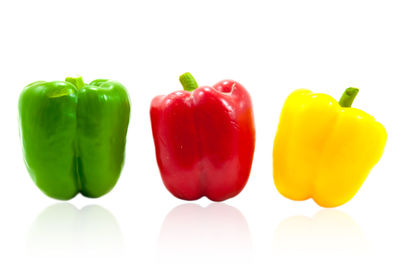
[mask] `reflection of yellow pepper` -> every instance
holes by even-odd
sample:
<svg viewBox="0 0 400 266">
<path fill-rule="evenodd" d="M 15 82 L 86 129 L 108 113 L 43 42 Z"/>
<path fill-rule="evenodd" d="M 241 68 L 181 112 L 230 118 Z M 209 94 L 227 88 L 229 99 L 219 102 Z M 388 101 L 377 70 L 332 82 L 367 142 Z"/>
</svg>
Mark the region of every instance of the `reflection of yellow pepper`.
<svg viewBox="0 0 400 266">
<path fill-rule="evenodd" d="M 280 193 L 291 200 L 305 200 L 311 198 L 319 205 L 325 207 L 334 207 L 344 204 L 352 198 L 361 186 L 370 171 L 380 158 L 383 152 L 387 137 L 385 128 L 370 115 L 358 109 L 350 108 L 353 101 L 358 92 L 357 88 L 348 88 L 338 103 L 335 99 L 325 94 L 312 93 L 311 91 L 302 89 L 294 91 L 286 100 L 281 115 L 279 125 L 275 139 L 273 155 L 273 172 L 275 185 Z"/>
</svg>

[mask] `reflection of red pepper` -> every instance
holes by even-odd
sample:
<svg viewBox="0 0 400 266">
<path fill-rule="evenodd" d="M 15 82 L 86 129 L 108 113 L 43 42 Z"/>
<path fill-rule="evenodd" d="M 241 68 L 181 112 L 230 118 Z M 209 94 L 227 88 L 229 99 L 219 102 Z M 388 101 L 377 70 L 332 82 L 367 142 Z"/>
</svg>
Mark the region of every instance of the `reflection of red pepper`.
<svg viewBox="0 0 400 266">
<path fill-rule="evenodd" d="M 255 130 L 251 100 L 249 95 L 242 85 L 232 80 L 225 80 L 218 83 L 213 87 L 205 86 L 199 87 L 190 73 L 186 73 L 179 77 L 185 91 L 177 91 L 165 96 L 158 96 L 153 99 L 150 112 L 157 159 L 163 181 L 168 190 L 176 197 L 187 200 L 195 200 L 205 196 L 214 201 L 221 201 L 235 196 L 244 188 L 250 173 L 255 144 Z"/>
</svg>

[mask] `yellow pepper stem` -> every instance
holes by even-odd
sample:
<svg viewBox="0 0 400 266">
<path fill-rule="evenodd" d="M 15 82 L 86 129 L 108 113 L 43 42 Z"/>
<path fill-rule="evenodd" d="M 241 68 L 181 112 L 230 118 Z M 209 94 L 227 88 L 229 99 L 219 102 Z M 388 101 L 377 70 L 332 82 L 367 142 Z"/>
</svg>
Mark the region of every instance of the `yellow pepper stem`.
<svg viewBox="0 0 400 266">
<path fill-rule="evenodd" d="M 339 101 L 339 105 L 343 107 L 351 107 L 352 104 L 359 91 L 359 89 L 358 88 L 350 87 L 348 88 L 347 88 L 341 97 Z"/>
</svg>

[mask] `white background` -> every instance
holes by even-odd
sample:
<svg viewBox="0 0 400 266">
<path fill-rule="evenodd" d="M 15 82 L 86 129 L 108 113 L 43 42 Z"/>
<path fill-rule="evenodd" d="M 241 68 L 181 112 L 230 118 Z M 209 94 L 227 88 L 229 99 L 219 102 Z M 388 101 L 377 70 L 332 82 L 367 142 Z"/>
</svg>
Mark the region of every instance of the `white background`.
<svg viewBox="0 0 400 266">
<path fill-rule="evenodd" d="M 211 1 L 41 1 L 4 1 L 0 1 L 0 60 L 1 94 L 0 115 L 1 121 L 0 156 L 1 168 L 0 205 L 0 265 L 154 265 L 213 265 L 232 264 L 345 265 L 387 263 L 391 265 L 399 264 L 400 217 L 399 212 L 399 171 L 400 131 L 399 126 L 400 46 L 399 31 L 400 21 L 398 1 L 320 1 Z M 86 82 L 99 78 L 110 78 L 120 81 L 128 88 L 133 105 L 127 141 L 125 166 L 119 181 L 112 192 L 99 199 L 90 199 L 79 196 L 66 203 L 48 198 L 35 187 L 24 166 L 18 132 L 18 96 L 25 85 L 37 80 L 61 80 L 73 74 L 81 74 Z M 156 163 L 149 118 L 149 107 L 152 97 L 180 89 L 179 75 L 189 70 L 201 85 L 212 85 L 222 79 L 230 78 L 241 82 L 252 95 L 256 122 L 257 138 L 253 167 L 249 182 L 241 194 L 223 203 L 214 204 L 205 198 L 191 203 L 174 198 L 163 186 Z M 387 128 L 388 140 L 384 155 L 353 200 L 343 206 L 333 209 L 322 209 L 312 201 L 293 202 L 280 195 L 274 187 L 272 175 L 272 146 L 281 108 L 286 97 L 293 89 L 306 88 L 339 98 L 344 89 L 350 86 L 360 87 L 360 93 L 353 105 L 371 114 Z"/>
</svg>

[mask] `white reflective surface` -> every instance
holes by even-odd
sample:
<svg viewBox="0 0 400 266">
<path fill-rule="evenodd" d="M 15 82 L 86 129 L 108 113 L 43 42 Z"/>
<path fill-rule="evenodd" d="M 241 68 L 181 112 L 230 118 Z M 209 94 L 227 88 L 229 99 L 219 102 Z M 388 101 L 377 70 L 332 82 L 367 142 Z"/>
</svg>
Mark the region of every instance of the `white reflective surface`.
<svg viewBox="0 0 400 266">
<path fill-rule="evenodd" d="M 324 209 L 317 212 L 313 217 L 299 216 L 290 217 L 282 221 L 275 230 L 273 240 L 273 251 L 275 255 L 288 256 L 289 253 L 292 256 L 306 256 L 310 253 L 321 255 L 328 255 L 333 253 L 337 255 L 368 255 L 370 247 L 368 241 L 362 231 L 351 217 L 344 212 L 336 209 Z"/>
<path fill-rule="evenodd" d="M 42 212 L 37 217 L 30 227 L 28 235 L 27 244 L 28 254 L 35 256 L 59 256 L 68 258 L 71 256 L 116 255 L 121 253 L 124 243 L 122 234 L 117 221 L 110 211 L 98 205 L 88 205 L 79 210 L 73 205 L 69 203 L 58 203 L 48 207 Z"/>
<path fill-rule="evenodd" d="M 247 264 L 252 262 L 252 243 L 250 231 L 245 217 L 237 208 L 221 203 L 213 203 L 204 208 L 196 204 L 189 203 L 180 205 L 176 207 L 166 216 L 161 228 L 158 243 L 158 259 L 161 264 L 184 265 L 191 263 L 202 265 L 241 264 Z"/>
</svg>

